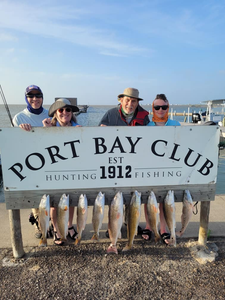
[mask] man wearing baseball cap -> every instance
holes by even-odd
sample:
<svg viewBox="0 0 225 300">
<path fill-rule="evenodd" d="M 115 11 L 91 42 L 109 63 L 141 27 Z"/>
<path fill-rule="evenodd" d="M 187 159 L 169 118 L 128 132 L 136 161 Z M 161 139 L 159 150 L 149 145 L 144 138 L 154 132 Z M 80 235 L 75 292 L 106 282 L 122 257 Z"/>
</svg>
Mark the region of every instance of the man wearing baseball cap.
<svg viewBox="0 0 225 300">
<path fill-rule="evenodd" d="M 149 124 L 149 118 L 148 115 L 150 114 L 139 105 L 139 101 L 144 100 L 141 98 L 139 98 L 139 91 L 134 88 L 126 88 L 123 93 L 118 95 L 118 100 L 120 103 L 120 107 L 113 108 L 106 112 L 99 124 L 99 126 L 141 126 Z"/>
<path fill-rule="evenodd" d="M 39 86 L 33 85 L 31 85 L 26 88 L 25 93 L 25 99 L 27 106 L 24 110 L 15 115 L 13 119 L 13 123 L 15 127 L 19 127 L 23 129 L 23 130 L 30 131 L 32 127 L 41 127 L 43 126 L 42 121 L 47 118 L 48 118 L 48 110 L 47 110 L 42 107 L 43 103 L 43 95 L 42 91 Z M 34 218 L 34 222 L 30 221 L 33 224 L 35 224 L 35 237 L 37 238 L 41 238 L 41 231 L 38 225 L 38 215 L 39 211 L 38 208 L 34 208 L 33 207 L 32 212 Z"/>
<path fill-rule="evenodd" d="M 47 110 L 43 108 L 43 95 L 42 91 L 39 86 L 33 85 L 31 85 L 26 88 L 25 93 L 25 99 L 27 106 L 25 109 L 14 116 L 13 121 L 14 126 L 18 126 L 27 131 L 30 131 L 32 126 L 37 127 L 41 127 L 43 126 L 42 121 L 46 118 L 48 117 L 48 112 Z"/>
</svg>

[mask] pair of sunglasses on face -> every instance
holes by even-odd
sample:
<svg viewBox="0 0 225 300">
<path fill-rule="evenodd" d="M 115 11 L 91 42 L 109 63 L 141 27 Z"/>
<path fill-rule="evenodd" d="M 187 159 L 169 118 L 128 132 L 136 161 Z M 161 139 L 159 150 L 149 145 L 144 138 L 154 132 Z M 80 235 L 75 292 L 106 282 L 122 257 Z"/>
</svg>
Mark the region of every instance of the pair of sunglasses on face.
<svg viewBox="0 0 225 300">
<path fill-rule="evenodd" d="M 31 94 L 29 95 L 28 93 L 27 97 L 33 99 L 34 97 L 38 98 L 42 98 L 43 96 L 43 94 Z"/>
<path fill-rule="evenodd" d="M 62 113 L 64 110 L 69 113 L 70 112 L 72 112 L 72 109 L 68 107 L 64 108 L 59 108 L 57 111 L 60 113 Z"/>
<path fill-rule="evenodd" d="M 154 106 L 155 111 L 156 110 L 160 110 L 161 107 L 162 109 L 163 110 L 167 110 L 168 109 L 168 105 L 163 105 L 161 106 Z"/>
</svg>

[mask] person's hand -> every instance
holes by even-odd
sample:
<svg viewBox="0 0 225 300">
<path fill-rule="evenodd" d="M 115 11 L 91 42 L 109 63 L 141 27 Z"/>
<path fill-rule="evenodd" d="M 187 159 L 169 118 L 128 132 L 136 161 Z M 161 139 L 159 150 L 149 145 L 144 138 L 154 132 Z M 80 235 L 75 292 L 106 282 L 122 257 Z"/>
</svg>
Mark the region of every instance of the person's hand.
<svg viewBox="0 0 225 300">
<path fill-rule="evenodd" d="M 26 131 L 31 131 L 31 127 L 32 128 L 30 124 L 20 124 L 19 127 Z"/>
<path fill-rule="evenodd" d="M 42 121 L 44 127 L 52 127 L 51 120 L 51 118 L 47 118 Z"/>
<path fill-rule="evenodd" d="M 81 125 L 77 125 L 74 127 L 83 127 Z"/>
<path fill-rule="evenodd" d="M 102 127 L 106 127 L 108 125 L 101 124 L 100 126 Z"/>
</svg>

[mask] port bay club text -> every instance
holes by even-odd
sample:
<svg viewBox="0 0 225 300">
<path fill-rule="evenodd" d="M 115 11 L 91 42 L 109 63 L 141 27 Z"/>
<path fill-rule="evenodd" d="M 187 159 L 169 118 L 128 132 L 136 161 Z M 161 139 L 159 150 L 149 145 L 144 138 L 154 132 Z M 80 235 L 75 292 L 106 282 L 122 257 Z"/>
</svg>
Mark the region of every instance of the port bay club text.
<svg viewBox="0 0 225 300">
<path fill-rule="evenodd" d="M 215 182 L 217 174 L 219 131 L 217 126 L 181 126 L 177 127 L 94 127 L 64 128 L 34 128 L 32 132 L 26 132 L 18 128 L 5 128 L 1 130 L 0 134 L 8 138 L 1 138 L 1 149 L 4 183 L 5 187 L 9 190 L 66 189 L 142 186 L 174 185 L 183 184 L 207 184 L 211 182 Z M 15 149 L 13 155 L 9 155 L 8 149 Z"/>
</svg>

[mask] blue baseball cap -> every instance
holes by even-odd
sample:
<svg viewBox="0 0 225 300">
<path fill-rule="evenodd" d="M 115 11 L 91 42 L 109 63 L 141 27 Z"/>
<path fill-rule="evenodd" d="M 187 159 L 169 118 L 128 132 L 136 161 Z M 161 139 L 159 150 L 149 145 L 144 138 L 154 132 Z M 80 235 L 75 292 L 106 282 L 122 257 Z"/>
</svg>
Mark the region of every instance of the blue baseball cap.
<svg viewBox="0 0 225 300">
<path fill-rule="evenodd" d="M 35 85 L 31 85 L 27 87 L 25 93 L 25 95 L 27 95 L 32 91 L 38 91 L 42 94 L 43 94 L 40 88 L 41 87 L 39 87 Z"/>
</svg>

